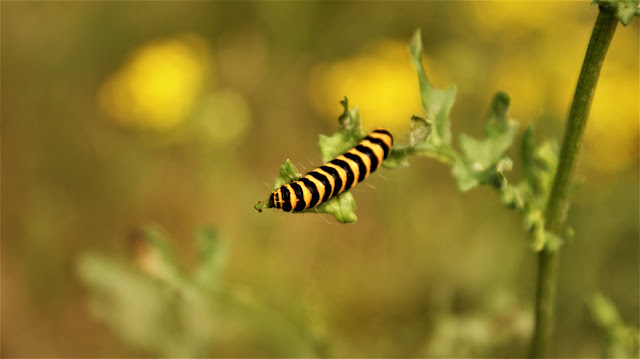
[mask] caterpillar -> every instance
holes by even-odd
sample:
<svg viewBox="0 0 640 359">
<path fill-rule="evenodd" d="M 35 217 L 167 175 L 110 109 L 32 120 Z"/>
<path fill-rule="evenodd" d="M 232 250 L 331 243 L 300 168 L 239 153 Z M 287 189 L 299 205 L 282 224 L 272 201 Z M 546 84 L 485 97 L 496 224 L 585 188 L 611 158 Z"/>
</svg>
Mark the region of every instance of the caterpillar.
<svg viewBox="0 0 640 359">
<path fill-rule="evenodd" d="M 281 209 L 287 212 L 297 212 L 314 207 L 348 190 L 365 179 L 378 168 L 381 163 L 387 158 L 393 144 L 393 137 L 389 131 L 381 128 L 373 131 L 362 140 L 358 145 L 341 155 L 308 173 L 300 179 L 291 183 L 283 185 L 272 193 L 269 198 L 268 207 Z"/>
</svg>

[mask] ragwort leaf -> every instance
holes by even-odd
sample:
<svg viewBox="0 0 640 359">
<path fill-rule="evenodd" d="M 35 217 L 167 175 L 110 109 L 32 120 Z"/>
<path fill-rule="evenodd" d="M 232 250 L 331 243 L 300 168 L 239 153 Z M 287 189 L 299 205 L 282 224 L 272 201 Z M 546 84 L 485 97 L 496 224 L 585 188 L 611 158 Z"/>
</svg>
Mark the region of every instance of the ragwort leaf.
<svg viewBox="0 0 640 359">
<path fill-rule="evenodd" d="M 449 115 L 455 99 L 456 93 L 456 89 L 455 85 L 443 90 L 435 88 L 429 81 L 422 63 L 422 43 L 420 30 L 417 29 L 410 43 L 410 49 L 413 64 L 417 72 L 422 104 L 426 115 L 426 119 L 434 122 L 434 128 L 429 139 L 435 146 L 451 144 L 451 136 Z"/>
<path fill-rule="evenodd" d="M 490 113 L 487 117 L 484 137 L 480 140 L 465 134 L 460 134 L 460 143 L 462 150 L 462 157 L 453 165 L 453 173 L 461 190 L 466 191 L 479 185 L 487 183 L 499 189 L 506 185 L 505 172 L 511 170 L 512 162 L 505 154 L 512 144 L 517 132 L 518 124 L 508 117 L 509 98 L 506 93 L 500 92 L 495 95 Z"/>
<path fill-rule="evenodd" d="M 354 108 L 353 110 L 349 110 L 348 103 L 346 96 L 341 102 L 343 106 L 344 110 L 343 114 L 339 117 L 340 129 L 331 136 L 319 135 L 318 144 L 321 154 L 323 162 L 325 163 L 342 154 L 358 144 L 364 136 L 361 127 L 360 117 L 358 108 Z"/>
</svg>

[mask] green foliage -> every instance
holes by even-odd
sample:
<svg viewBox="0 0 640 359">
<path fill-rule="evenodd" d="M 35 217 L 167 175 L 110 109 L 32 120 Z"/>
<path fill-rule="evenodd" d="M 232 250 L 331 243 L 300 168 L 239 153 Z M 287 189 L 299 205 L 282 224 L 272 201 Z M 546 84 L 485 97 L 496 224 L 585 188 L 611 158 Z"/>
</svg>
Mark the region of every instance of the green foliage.
<svg viewBox="0 0 640 359">
<path fill-rule="evenodd" d="M 170 357 L 206 357 L 218 352 L 231 335 L 244 335 L 243 339 L 251 341 L 257 350 L 277 356 L 316 356 L 326 345 L 323 337 L 310 329 L 311 325 L 285 312 L 279 312 L 257 298 L 247 289 L 225 283 L 221 277 L 227 254 L 227 242 L 221 239 L 214 229 L 204 228 L 196 236 L 196 247 L 198 251 L 198 260 L 192 271 L 187 272 L 178 266 L 166 235 L 158 227 L 147 227 L 133 238 L 134 261 L 119 259 L 96 253 L 85 253 L 78 259 L 77 272 L 82 282 L 88 288 L 90 309 L 95 318 L 105 323 L 124 342 L 133 348 L 155 356 Z"/>
<path fill-rule="evenodd" d="M 410 43 L 413 62 L 417 72 L 423 106 L 428 119 L 434 122 L 434 131 L 430 136 L 414 146 L 412 153 L 431 157 L 452 165 L 452 173 L 461 191 L 467 191 L 483 184 L 491 185 L 498 191 L 502 202 L 505 206 L 522 212 L 525 227 L 531 234 L 533 248 L 538 251 L 546 246 L 550 249 L 556 250 L 563 241 L 560 237 L 545 231 L 544 210 L 551 188 L 553 178 L 558 161 L 558 149 L 554 144 L 546 142 L 536 147 L 533 126 L 529 126 L 524 133 L 521 153 L 525 177 L 515 185 L 508 183 L 505 172 L 511 170 L 513 162 L 506 154 L 516 138 L 518 125 L 508 114 L 510 99 L 507 93 L 499 92 L 495 95 L 488 115 L 485 120 L 484 136 L 478 139 L 463 133 L 459 137 L 461 152 L 456 151 L 451 142 L 449 113 L 455 98 L 455 86 L 445 90 L 437 90 L 429 82 L 421 60 L 422 54 L 421 35 L 418 29 Z"/>
<path fill-rule="evenodd" d="M 134 238 L 136 251 L 135 266 L 126 261 L 114 259 L 97 253 L 87 253 L 79 258 L 78 271 L 81 281 L 88 287 L 90 294 L 90 308 L 95 317 L 104 322 L 123 340 L 135 348 L 158 355 L 174 357 L 200 356 L 209 353 L 216 335 L 222 330 L 221 323 L 222 309 L 219 305 L 220 296 L 217 290 L 223 261 L 226 256 L 226 246 L 211 229 L 205 229 L 199 233 L 197 240 L 200 260 L 192 274 L 184 273 L 176 264 L 166 236 L 158 228 L 149 228 L 138 238 Z"/>
<path fill-rule="evenodd" d="M 603 329 L 606 339 L 606 358 L 631 358 L 640 356 L 640 334 L 637 329 L 624 323 L 620 317 L 614 304 L 606 297 L 598 293 L 592 297 L 588 304 L 593 319 L 596 324 Z"/>
<path fill-rule="evenodd" d="M 463 153 L 455 163 L 453 167 L 453 172 L 459 187 L 463 192 L 482 184 L 489 183 L 500 190 L 506 183 L 504 172 L 510 170 L 512 166 L 512 160 L 504 155 L 514 141 L 518 125 L 507 116 L 507 112 L 509 105 L 509 96 L 505 93 L 499 93 L 495 96 L 492 109 L 486 121 L 484 138 L 478 140 L 465 134 L 460 134 L 460 142 Z"/>
<path fill-rule="evenodd" d="M 198 286 L 212 291 L 218 289 L 220 285 L 220 274 L 226 262 L 228 252 L 226 242 L 218 238 L 219 236 L 216 230 L 212 228 L 204 228 L 197 234 L 196 241 L 200 264 L 193 273 L 192 280 Z"/>
<path fill-rule="evenodd" d="M 517 129 L 517 123 L 510 119 L 508 115 L 509 103 L 509 95 L 501 91 L 495 95 L 492 107 L 486 119 L 485 132 L 483 139 L 477 139 L 465 134 L 460 135 L 461 154 L 454 148 L 451 140 L 450 121 L 450 112 L 455 100 L 456 88 L 452 86 L 445 90 L 436 89 L 429 81 L 422 63 L 422 45 L 421 34 L 418 29 L 410 43 L 410 48 L 414 66 L 417 72 L 422 103 L 427 119 L 433 122 L 433 131 L 429 137 L 418 143 L 412 143 L 414 148 L 411 152 L 421 155 L 432 157 L 446 163 L 452 164 L 452 171 L 460 190 L 467 191 L 481 184 L 490 184 L 499 189 L 503 188 L 506 182 L 504 172 L 511 169 L 512 161 L 504 155 L 513 142 Z"/>
<path fill-rule="evenodd" d="M 352 194 L 348 190 L 338 196 L 326 202 L 321 204 L 314 209 L 305 210 L 305 212 L 314 212 L 331 214 L 341 223 L 354 223 L 358 219 L 355 213 L 356 205 L 355 200 Z"/>
<path fill-rule="evenodd" d="M 343 114 L 339 117 L 339 122 L 340 126 L 337 132 L 330 136 L 319 135 L 318 144 L 321 153 L 322 159 L 325 163 L 342 154 L 358 144 L 361 139 L 365 136 L 361 128 L 361 122 L 358 108 L 354 108 L 353 110 L 349 110 L 348 100 L 346 97 L 340 102 L 344 110 Z"/>
<path fill-rule="evenodd" d="M 516 185 L 509 185 L 505 173 L 511 169 L 513 161 L 505 154 L 514 142 L 518 127 L 517 123 L 511 119 L 508 113 L 510 102 L 509 94 L 499 91 L 494 97 L 490 111 L 485 120 L 484 137 L 477 139 L 464 133 L 459 136 L 461 153 L 454 148 L 451 139 L 449 114 L 455 99 L 455 86 L 439 91 L 429 81 L 422 63 L 422 48 L 420 31 L 418 30 L 411 41 L 410 46 L 414 66 L 417 72 L 422 102 L 427 118 L 434 122 L 434 130 L 430 137 L 415 145 L 412 153 L 431 157 L 452 165 L 452 173 L 461 191 L 467 191 L 483 184 L 489 184 L 498 190 L 502 201 L 506 206 L 523 212 L 525 226 L 532 234 L 532 241 L 534 249 L 541 250 L 546 244 L 555 249 L 561 242 L 558 237 L 545 232 L 543 211 L 549 194 L 553 177 L 557 163 L 557 147 L 545 142 L 537 148 L 535 145 L 533 126 L 528 127 L 523 138 L 522 158 L 524 169 L 524 179 Z"/>
<path fill-rule="evenodd" d="M 598 4 L 604 9 L 608 11 L 612 11 L 620 22 L 625 26 L 628 25 L 634 16 L 640 16 L 640 0 L 593 0 L 591 5 Z"/>
<path fill-rule="evenodd" d="M 441 146 L 451 146 L 451 134 L 449 120 L 449 114 L 455 100 L 456 92 L 456 87 L 452 86 L 445 90 L 439 90 L 432 86 L 428 79 L 422 63 L 422 44 L 420 30 L 417 30 L 410 43 L 410 48 L 413 64 L 417 71 L 421 98 L 423 107 L 425 111 L 427 119 L 435 122 L 435 127 L 432 132 L 430 143 L 437 149 Z"/>
<path fill-rule="evenodd" d="M 551 189 L 558 161 L 558 149 L 556 143 L 547 141 L 535 149 L 532 145 L 534 134 L 534 130 L 531 124 L 527 129 L 524 136 L 522 151 L 525 180 L 517 186 L 520 197 L 524 199 L 523 207 L 525 228 L 531 233 L 531 242 L 532 246 L 536 251 L 540 251 L 546 246 L 552 250 L 556 250 L 561 243 L 561 239 L 557 236 L 545 230 L 544 212 Z"/>
<path fill-rule="evenodd" d="M 488 184 L 498 190 L 502 202 L 508 207 L 523 212 L 524 226 L 532 235 L 532 246 L 538 251 L 546 246 L 551 249 L 557 249 L 562 242 L 560 237 L 546 232 L 543 214 L 557 164 L 557 149 L 555 145 L 545 142 L 536 148 L 533 127 L 529 126 L 525 132 L 521 154 L 524 168 L 524 179 L 514 186 L 508 183 L 505 173 L 511 170 L 513 162 L 506 154 L 516 138 L 518 124 L 509 116 L 510 96 L 505 92 L 496 93 L 485 121 L 484 136 L 478 139 L 464 133 L 459 136 L 460 152 L 453 145 L 450 127 L 450 114 L 456 95 L 456 87 L 452 86 L 443 90 L 435 88 L 429 81 L 422 63 L 422 43 L 420 30 L 417 30 L 409 44 L 413 64 L 417 73 L 421 99 L 426 118 L 414 115 L 410 119 L 409 144 L 395 143 L 383 165 L 387 168 L 408 167 L 410 155 L 430 157 L 452 166 L 452 173 L 460 190 L 467 191 L 481 185 Z M 356 145 L 363 137 L 358 109 L 350 110 L 346 97 L 341 103 L 345 109 L 339 119 L 340 128 L 331 136 L 320 135 L 318 142 L 323 161 L 327 162 Z M 355 200 L 348 191 L 314 208 L 302 211 L 333 214 L 340 223 L 352 223 L 356 221 Z M 288 159 L 281 167 L 279 176 L 275 182 L 274 190 L 302 177 Z M 265 201 L 256 203 L 256 209 L 260 210 L 267 207 Z"/>
<path fill-rule="evenodd" d="M 275 179 L 275 183 L 273 189 L 274 191 L 283 185 L 297 180 L 301 178 L 302 176 L 296 169 L 292 162 L 288 158 L 280 168 L 279 172 L 279 176 Z"/>
</svg>

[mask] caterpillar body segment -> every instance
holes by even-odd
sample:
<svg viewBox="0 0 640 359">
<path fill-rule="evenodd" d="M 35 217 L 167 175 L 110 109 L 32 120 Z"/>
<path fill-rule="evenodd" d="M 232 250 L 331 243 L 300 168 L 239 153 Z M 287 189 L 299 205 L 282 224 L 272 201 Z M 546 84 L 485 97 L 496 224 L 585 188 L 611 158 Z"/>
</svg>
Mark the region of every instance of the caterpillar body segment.
<svg viewBox="0 0 640 359">
<path fill-rule="evenodd" d="M 297 212 L 314 207 L 348 190 L 365 179 L 378 168 L 381 163 L 387 158 L 393 144 L 393 137 L 387 129 L 376 129 L 364 138 L 358 145 L 341 155 L 308 173 L 300 179 L 291 183 L 283 185 L 270 195 L 268 207 L 281 209 L 287 212 Z"/>
</svg>

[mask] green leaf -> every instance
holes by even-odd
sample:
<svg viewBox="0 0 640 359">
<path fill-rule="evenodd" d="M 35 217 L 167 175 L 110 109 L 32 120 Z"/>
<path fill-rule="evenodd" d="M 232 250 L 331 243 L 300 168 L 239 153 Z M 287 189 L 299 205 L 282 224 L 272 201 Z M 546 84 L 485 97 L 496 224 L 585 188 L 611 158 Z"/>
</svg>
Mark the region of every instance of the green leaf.
<svg viewBox="0 0 640 359">
<path fill-rule="evenodd" d="M 524 222 L 526 227 L 531 233 L 531 246 L 535 252 L 539 252 L 544 248 L 546 241 L 544 227 L 544 221 L 543 210 L 537 209 L 532 209 L 525 213 Z"/>
<path fill-rule="evenodd" d="M 640 337 L 637 328 L 630 325 L 625 324 L 621 318 L 615 305 L 610 299 L 597 292 L 587 303 L 591 313 L 592 318 L 597 325 L 603 329 L 606 340 L 606 358 L 637 358 L 640 353 Z"/>
<path fill-rule="evenodd" d="M 498 136 L 509 131 L 512 124 L 508 114 L 510 102 L 510 96 L 505 92 L 497 92 L 494 96 L 490 113 L 487 117 L 485 128 L 485 137 L 489 137 Z"/>
<path fill-rule="evenodd" d="M 410 141 L 409 146 L 414 147 L 418 144 L 426 141 L 430 134 L 432 130 L 432 123 L 424 118 L 415 115 L 411 117 L 410 128 Z"/>
<path fill-rule="evenodd" d="M 460 161 L 456 161 L 452 167 L 452 173 L 455 179 L 459 189 L 464 192 L 469 190 L 481 184 L 484 179 L 481 180 L 479 173 L 476 172 L 471 169 L 464 163 Z"/>
<path fill-rule="evenodd" d="M 622 322 L 617 311 L 617 310 L 612 302 L 601 294 L 599 293 L 592 297 L 590 304 L 591 313 L 594 321 L 600 326 L 606 328 L 620 325 Z"/>
<path fill-rule="evenodd" d="M 284 185 L 300 179 L 302 176 L 296 169 L 292 162 L 288 158 L 281 166 L 279 172 L 279 176 L 275 179 L 274 183 L 274 187 L 272 188 L 272 192 Z M 261 213 L 263 209 L 268 208 L 268 197 L 266 200 L 262 200 L 257 202 L 253 207 Z"/>
<path fill-rule="evenodd" d="M 333 198 L 326 202 L 321 204 L 314 209 L 305 210 L 304 212 L 314 212 L 331 214 L 341 223 L 353 223 L 357 221 L 357 217 L 355 213 L 356 206 L 355 199 L 349 191 L 345 191 L 337 197 Z"/>
<path fill-rule="evenodd" d="M 460 189 L 466 191 L 479 185 L 487 183 L 501 190 L 507 183 L 504 173 L 512 168 L 512 161 L 505 154 L 512 144 L 517 132 L 518 124 L 508 117 L 509 97 L 506 93 L 500 92 L 495 95 L 491 109 L 486 121 L 484 138 L 477 139 L 465 134 L 460 134 L 460 142 L 462 150 L 462 156 L 455 162 L 452 170 Z"/>
<path fill-rule="evenodd" d="M 357 107 L 352 110 L 349 110 L 348 99 L 346 96 L 340 102 L 344 109 L 343 114 L 340 115 L 339 118 L 340 129 L 357 134 L 361 134 L 361 123 L 359 115 L 359 111 Z"/>
<path fill-rule="evenodd" d="M 507 207 L 511 209 L 522 210 L 525 208 L 526 201 L 528 198 L 528 186 L 518 185 L 519 186 L 505 185 L 500 192 L 501 202 Z"/>
<path fill-rule="evenodd" d="M 140 233 L 132 238 L 135 250 L 136 249 L 135 258 L 138 265 L 144 272 L 158 279 L 175 287 L 181 286 L 184 281 L 184 275 L 179 268 L 170 245 L 166 234 L 163 229 L 157 226 L 152 225 L 141 229 Z"/>
<path fill-rule="evenodd" d="M 549 197 L 558 161 L 558 149 L 555 142 L 546 141 L 537 147 L 535 145 L 534 125 L 529 125 L 524 133 L 521 152 L 523 160 L 524 180 L 518 185 L 525 200 L 524 213 L 524 227 L 531 232 L 531 245 L 535 251 L 540 251 L 545 248 L 554 251 L 571 237 L 569 231 L 560 236 L 544 230 L 545 222 L 543 214 Z"/>
<path fill-rule="evenodd" d="M 200 261 L 193 275 L 193 280 L 196 284 L 208 289 L 214 289 L 218 288 L 221 271 L 225 263 L 227 256 L 227 248 L 226 241 L 220 239 L 216 230 L 212 228 L 208 227 L 202 229 L 198 234 L 196 238 L 196 243 L 200 257 Z"/>
<path fill-rule="evenodd" d="M 134 262 L 137 266 L 102 255 L 91 253 L 82 254 L 78 261 L 77 271 L 82 282 L 89 290 L 89 298 L 92 314 L 99 320 L 105 323 L 125 342 L 137 349 L 152 353 L 156 356 L 177 357 L 208 356 L 214 337 L 221 329 L 220 319 L 224 311 L 216 304 L 215 299 L 219 299 L 218 292 L 201 290 L 214 288 L 219 278 L 219 273 L 225 257 L 225 243 L 218 239 L 214 229 L 206 228 L 200 232 L 197 243 L 201 258 L 192 278 L 182 276 L 177 280 L 167 280 L 162 271 L 157 271 L 153 268 L 162 268 L 162 258 L 174 258 L 163 231 L 156 227 L 151 227 L 145 231 L 149 248 L 138 252 Z M 171 266 L 176 273 L 181 272 L 172 260 Z M 139 262 L 143 255 L 144 265 Z"/>
<path fill-rule="evenodd" d="M 487 117 L 485 128 L 485 134 L 483 139 L 477 140 L 462 133 L 460 140 L 463 153 L 467 159 L 473 162 L 473 166 L 480 168 L 485 169 L 496 163 L 511 146 L 515 138 L 517 132 L 518 124 L 514 121 L 510 120 L 506 114 L 509 106 L 509 99 L 507 93 L 499 93 L 495 95 L 491 111 Z"/>
<path fill-rule="evenodd" d="M 640 16 L 640 0 L 594 0 L 591 4 L 599 4 L 607 11 L 611 11 L 615 14 L 618 19 L 624 26 L 628 25 L 634 16 Z"/>
<path fill-rule="evenodd" d="M 357 145 L 362 138 L 362 136 L 357 136 L 352 133 L 341 130 L 331 136 L 319 135 L 318 144 L 320 150 L 323 163 L 325 163 L 344 153 Z"/>
<path fill-rule="evenodd" d="M 331 136 L 319 135 L 318 144 L 323 162 L 325 163 L 344 153 L 359 143 L 364 136 L 361 127 L 359 112 L 357 108 L 349 110 L 347 97 L 340 102 L 343 106 L 344 110 L 343 114 L 339 117 L 340 129 Z"/>
<path fill-rule="evenodd" d="M 548 231 L 547 232 L 544 228 L 545 223 L 542 209 L 535 208 L 525 213 L 525 227 L 528 227 L 531 234 L 531 240 L 530 245 L 535 252 L 539 252 L 545 249 L 554 252 L 558 250 L 565 242 L 565 238 Z"/>
<path fill-rule="evenodd" d="M 426 119 L 432 121 L 434 124 L 433 132 L 429 138 L 434 146 L 447 145 L 451 145 L 451 136 L 449 115 L 455 99 L 456 93 L 456 87 L 452 86 L 445 90 L 441 90 L 434 87 L 429 81 L 422 63 L 422 43 L 420 30 L 417 29 L 410 43 L 410 49 L 412 56 L 412 62 L 417 72 L 422 104 L 426 115 Z"/>
<path fill-rule="evenodd" d="M 530 181 L 535 184 L 533 191 L 534 195 L 542 206 L 546 206 L 546 202 L 549 196 L 553 184 L 553 180 L 558 163 L 558 154 L 559 152 L 557 144 L 554 142 L 546 141 L 538 147 L 535 152 L 535 160 L 537 169 L 534 173 L 534 177 Z"/>
<path fill-rule="evenodd" d="M 292 162 L 288 158 L 281 166 L 279 172 L 279 176 L 275 180 L 274 186 L 272 192 L 284 185 L 300 179 L 302 176 L 296 169 Z"/>
<path fill-rule="evenodd" d="M 561 236 L 557 235 L 552 232 L 548 231 L 544 231 L 545 239 L 544 248 L 547 250 L 554 252 L 558 251 L 561 246 L 565 241 Z"/>
<path fill-rule="evenodd" d="M 387 158 L 383 163 L 384 168 L 388 168 L 409 167 L 408 154 L 419 152 L 426 156 L 427 147 L 432 146 L 427 143 L 432 130 L 432 123 L 424 118 L 414 115 L 410 121 L 410 130 L 409 137 L 410 141 L 408 146 L 398 145 L 397 144 L 393 146 Z"/>
<path fill-rule="evenodd" d="M 407 148 L 403 146 L 398 145 L 394 145 L 391 150 L 386 160 L 382 164 L 383 167 L 391 169 L 395 168 L 399 168 L 408 167 L 409 163 L 407 153 Z"/>
<path fill-rule="evenodd" d="M 81 281 L 88 287 L 90 294 L 90 308 L 92 313 L 96 318 L 110 326 L 122 340 L 137 348 L 154 353 L 167 354 L 170 350 L 169 343 L 172 339 L 172 329 L 169 325 L 167 313 L 172 313 L 172 303 L 175 295 L 162 282 L 155 280 L 130 266 L 125 263 L 97 254 L 86 254 L 81 256 L 78 265 L 78 271 Z"/>
</svg>

